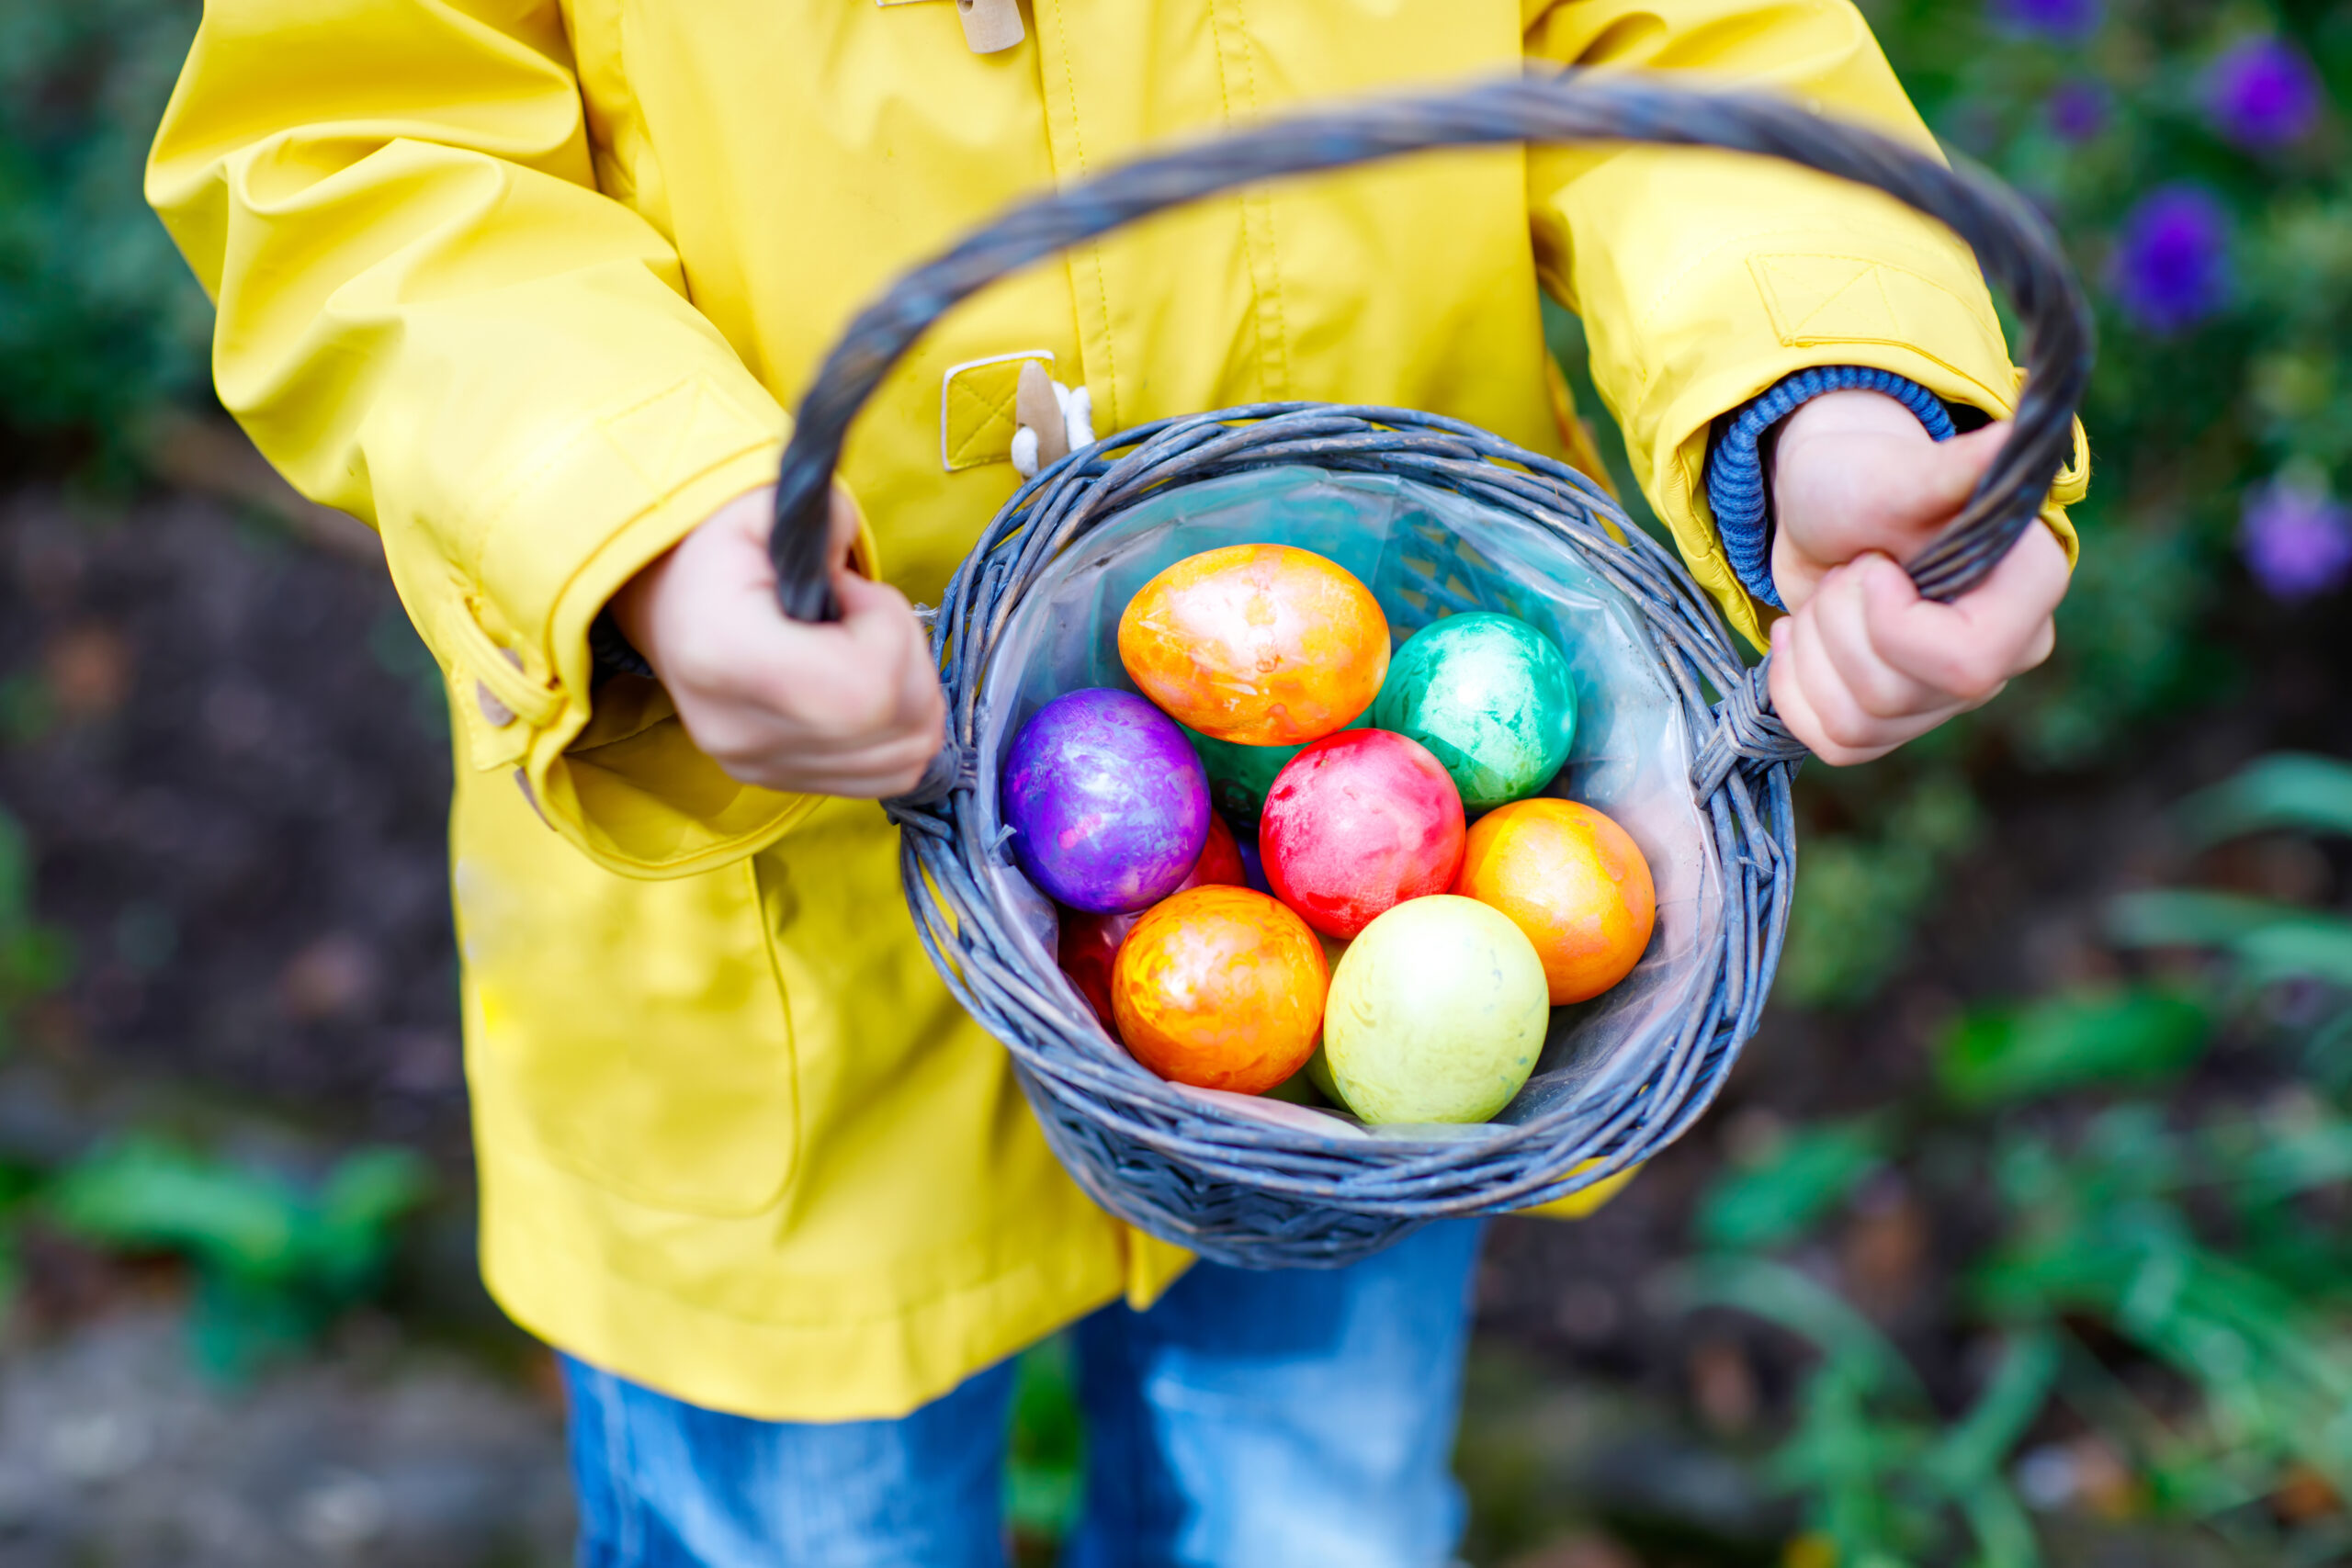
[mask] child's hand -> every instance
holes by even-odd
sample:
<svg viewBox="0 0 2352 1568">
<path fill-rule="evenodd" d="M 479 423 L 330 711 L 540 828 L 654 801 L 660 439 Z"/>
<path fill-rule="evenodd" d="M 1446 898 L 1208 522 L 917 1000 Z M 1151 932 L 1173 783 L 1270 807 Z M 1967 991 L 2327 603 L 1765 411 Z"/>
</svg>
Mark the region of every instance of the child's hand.
<svg viewBox="0 0 2352 1568">
<path fill-rule="evenodd" d="M 836 491 L 832 509 L 832 586 L 844 617 L 832 625 L 788 620 L 777 606 L 768 546 L 774 491 L 763 488 L 728 503 L 622 588 L 610 605 L 619 627 L 658 673 L 693 740 L 731 775 L 751 784 L 788 792 L 879 799 L 911 789 L 944 740 L 944 703 L 926 638 L 902 593 L 851 572 L 846 561 L 857 530 L 854 507 Z"/>
<path fill-rule="evenodd" d="M 1814 400 L 1789 417 L 1778 440 L 1773 479 L 1777 532 L 1771 560 L 1774 583 L 1792 613 L 1772 626 L 1770 693 L 1780 717 L 1815 754 L 1835 766 L 1869 761 L 1996 695 L 2008 679 L 2043 661 L 2054 647 L 2053 613 L 2068 584 L 2064 550 L 2045 526 L 2030 527 L 1985 582 L 1949 605 L 1922 599 L 1900 566 L 1957 513 L 2009 429 L 2002 423 L 1937 444 L 1901 403 L 1872 391 L 1840 391 Z"/>
</svg>

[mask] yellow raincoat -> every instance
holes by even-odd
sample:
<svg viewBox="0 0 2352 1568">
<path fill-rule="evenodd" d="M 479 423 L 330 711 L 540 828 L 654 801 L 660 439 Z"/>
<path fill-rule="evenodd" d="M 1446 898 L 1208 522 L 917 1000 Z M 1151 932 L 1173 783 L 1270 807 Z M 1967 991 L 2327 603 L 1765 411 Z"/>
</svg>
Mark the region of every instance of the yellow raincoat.
<svg viewBox="0 0 2352 1568">
<path fill-rule="evenodd" d="M 489 1286 L 520 1323 L 587 1359 L 703 1405 L 769 1417 L 842 1418 L 900 1413 L 1107 1300 L 1149 1300 L 1185 1259 L 1102 1215 L 1054 1165 L 995 1045 L 960 1014 L 920 953 L 899 896 L 894 838 L 872 804 L 788 797 L 735 784 L 694 749 L 656 685 L 626 677 L 592 691 L 586 628 L 614 590 L 727 499 L 771 479 L 791 402 L 847 315 L 896 272 L 1017 196 L 1103 168 L 1149 145 L 1327 97 L 1517 70 L 1523 60 L 1709 71 L 1928 141 L 1855 10 L 1835 0 L 1029 0 L 1019 47 L 975 55 L 947 0 L 212 0 L 153 153 L 149 194 L 219 307 L 215 372 L 221 400 L 300 490 L 377 526 L 401 600 L 446 672 L 458 743 L 452 852 Z M 1800 367 L 1879 365 L 1980 410 L 2007 410 L 2016 380 L 1973 259 L 1952 237 L 1878 197 L 1764 162 L 1610 148 L 1446 154 L 1219 199 L 1086 248 L 992 288 L 934 331 L 864 416 L 845 460 L 887 578 L 927 600 L 1011 490 L 1012 388 L 1023 357 L 1091 389 L 1099 430 L 1262 399 L 1343 400 L 1433 409 L 1556 454 L 1575 438 L 1538 327 L 1538 284 L 1584 314 L 1600 387 L 1692 568 L 1750 637 L 1758 621 L 1718 556 L 1700 485 L 1708 422 Z"/>
</svg>

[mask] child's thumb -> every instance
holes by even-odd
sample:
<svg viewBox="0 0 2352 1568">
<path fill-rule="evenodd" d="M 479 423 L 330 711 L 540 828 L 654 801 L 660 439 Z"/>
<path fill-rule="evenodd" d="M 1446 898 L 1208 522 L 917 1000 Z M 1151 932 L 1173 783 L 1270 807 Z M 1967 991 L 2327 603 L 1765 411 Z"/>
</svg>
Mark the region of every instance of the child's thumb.
<svg viewBox="0 0 2352 1568">
<path fill-rule="evenodd" d="M 1912 524 L 1933 528 L 1950 521 L 1966 503 L 2004 442 L 2012 426 L 2002 421 L 1936 444 L 1921 458 L 1910 493 Z"/>
<path fill-rule="evenodd" d="M 928 643 L 907 599 L 896 587 L 865 579 L 851 570 L 837 571 L 832 583 L 842 612 L 841 625 L 854 645 L 863 649 L 866 656 L 890 667 Z"/>
</svg>

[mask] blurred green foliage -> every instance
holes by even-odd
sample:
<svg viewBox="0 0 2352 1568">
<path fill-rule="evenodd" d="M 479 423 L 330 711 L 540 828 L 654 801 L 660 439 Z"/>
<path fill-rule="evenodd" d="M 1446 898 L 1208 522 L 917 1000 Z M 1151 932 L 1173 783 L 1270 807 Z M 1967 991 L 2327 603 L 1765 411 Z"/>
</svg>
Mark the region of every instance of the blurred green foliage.
<svg viewBox="0 0 2352 1568">
<path fill-rule="evenodd" d="M 1012 1423 L 1007 1474 L 1006 1514 L 1008 1527 L 1023 1547 L 1045 1553 L 1062 1540 L 1078 1520 L 1082 1493 L 1083 1427 L 1077 1398 L 1075 1358 L 1067 1334 L 1042 1342 L 1023 1353 L 1016 1364 Z"/>
<path fill-rule="evenodd" d="M 1852 812 L 1871 826 L 1810 837 L 1800 846 L 1801 869 L 1789 936 L 1777 984 L 1781 998 L 1804 1008 L 1843 1007 L 1868 999 L 1908 955 L 1915 923 L 1947 882 L 1951 864 L 1978 840 L 1983 816 L 1962 774 L 1932 747 L 1909 761 L 1907 780 L 1887 773 L 1852 781 L 1841 779 Z"/>
<path fill-rule="evenodd" d="M 2014 1007 L 1983 1008 L 1964 1015 L 1947 1032 L 1936 1065 L 1942 1091 L 1957 1105 L 1977 1107 L 2018 1101 L 2086 1086 L 2151 1087 L 2165 1082 L 2193 1064 L 2209 1041 L 2205 1009 L 2193 998 L 2150 987 L 2131 987 L 2062 994 Z"/>
<path fill-rule="evenodd" d="M 2013 1568 L 2044 1560 L 2020 1489 L 2070 1473 L 2063 1446 L 2016 1453 L 2033 1437 L 2086 1428 L 2125 1468 L 2104 1505 L 2201 1528 L 2251 1562 L 2344 1562 L 2352 1540 L 2341 1506 L 2295 1510 L 2271 1505 L 2291 1484 L 2352 1499 L 2352 1241 L 2336 1217 L 2352 1180 L 2352 1112 L 2343 1072 L 2316 1072 L 2315 1043 L 2341 1056 L 2352 989 L 2340 918 L 2329 912 L 2184 888 L 2117 899 L 2109 921 L 2120 942 L 2198 959 L 2162 983 L 2063 994 L 1965 1013 L 1942 1040 L 1934 1091 L 1865 1121 L 1789 1129 L 1763 1156 L 1728 1168 L 1700 1202 L 1694 1229 L 1705 1250 L 1680 1280 L 1685 1300 L 1761 1316 L 1815 1349 L 1771 1472 L 1804 1503 L 1809 1561 L 1848 1565 L 1962 1562 Z M 1939 1213 L 1990 1208 L 1984 1234 L 1959 1240 L 1955 1286 L 1938 1304 L 1952 1335 L 1981 1337 L 1989 1367 L 1973 1404 L 1944 1417 L 1885 1333 L 1822 1271 L 1816 1245 L 1875 1171 L 1912 1189 L 1941 1191 Z M 2183 807 L 2183 835 L 2197 842 L 2251 829 L 2352 830 L 2352 769 L 2316 758 L 2271 758 Z M 2155 1098 L 2146 1092 L 2200 1066 L 2217 1034 L 2264 1031 L 2290 1042 L 2270 1089 Z"/>
<path fill-rule="evenodd" d="M 2352 765 L 2337 759 L 2294 753 L 2271 755 L 2185 802 L 2177 814 L 2183 835 L 2195 845 L 2210 845 L 2235 836 L 2278 829 L 2352 837 Z"/>
<path fill-rule="evenodd" d="M 17 4 L 0 6 L 0 423 L 21 432 L 78 434 L 107 459 L 121 460 L 132 447 L 141 421 L 164 403 L 206 397 L 210 308 L 141 197 L 142 158 L 198 17 L 195 0 L 75 0 L 72 5 Z"/>
<path fill-rule="evenodd" d="M 26 1005 L 56 989 L 72 975 L 74 950 L 67 932 L 35 918 L 31 851 L 20 825 L 4 809 L 0 809 L 0 1050 L 12 1042 L 16 1014 Z"/>
<path fill-rule="evenodd" d="M 1804 794 L 1829 805 L 1830 831 L 1808 834 L 1781 995 L 1808 1008 L 1844 1008 L 1869 999 L 1905 960 L 1909 929 L 1939 883 L 1938 858 L 1954 852 L 1931 837 L 1912 845 L 1900 804 L 1927 789 L 1966 795 L 1973 760 L 1998 756 L 2030 770 L 2075 769 L 2105 761 L 2151 720 L 2227 694 L 2239 676 L 2232 650 L 2211 635 L 2214 612 L 2271 591 L 2296 601 L 2292 573 L 2246 574 L 2236 562 L 2254 497 L 2282 482 L 2328 505 L 2352 458 L 2352 175 L 2338 107 L 2352 100 L 2352 8 L 2304 0 L 2215 6 L 2167 0 L 1864 0 L 1864 9 L 1928 122 L 1955 152 L 1981 161 L 2025 192 L 2052 220 L 2087 284 L 2100 317 L 2101 355 L 2084 414 L 2095 457 L 2092 497 L 2072 512 L 2084 541 L 2081 563 L 2060 616 L 2057 655 L 1986 709 L 1958 721 L 1934 758 L 1831 782 L 1809 768 Z M 2134 276 L 2148 269 L 2127 238 L 2153 192 L 2187 189 L 2208 203 L 2214 219 L 2216 292 L 2171 320 L 2132 307 Z M 2232 50 L 2267 40 L 2318 89 L 2319 113 L 2255 143 L 2215 106 Z"/>
<path fill-rule="evenodd" d="M 2041 1412 L 2056 1371 L 2056 1342 L 2040 1328 L 2003 1339 L 1993 1373 L 1974 1404 L 1954 1421 L 1939 1422 L 1910 1366 L 1876 1326 L 1833 1292 L 1791 1265 L 1767 1258 L 1724 1252 L 1687 1265 L 1677 1283 L 1687 1304 L 1736 1309 L 1762 1318 L 1820 1349 L 1820 1359 L 1797 1395 L 1794 1429 L 1768 1466 L 1774 1481 L 1806 1498 L 1811 1531 L 1790 1554 L 1792 1562 L 1815 1559 L 1845 1568 L 1896 1568 L 1949 1558 L 1947 1518 L 1962 1522 L 1982 1568 L 2020 1568 L 2039 1561 L 2032 1525 L 2005 1474 L 2006 1457 Z"/>
<path fill-rule="evenodd" d="M 1790 1243 L 1813 1231 L 1825 1217 L 1845 1202 L 1862 1180 L 1883 1163 L 1888 1145 L 1888 1128 L 1877 1119 L 1825 1123 L 1773 1138 L 1770 1145 L 1726 1171 L 1707 1192 L 1696 1213 L 1695 1227 L 1700 1240 L 1713 1248 L 1767 1249 Z"/>
<path fill-rule="evenodd" d="M 115 1252 L 178 1256 L 190 1265 L 197 1283 L 188 1325 L 198 1364 L 219 1376 L 240 1377 L 274 1357 L 302 1347 L 339 1314 L 379 1289 L 402 1222 L 426 1197 L 431 1179 L 422 1159 L 408 1150 L 366 1147 L 345 1155 L 312 1190 L 277 1175 L 150 1138 L 131 1137 L 97 1148 L 34 1190 L 41 1213 L 71 1235 Z"/>
</svg>

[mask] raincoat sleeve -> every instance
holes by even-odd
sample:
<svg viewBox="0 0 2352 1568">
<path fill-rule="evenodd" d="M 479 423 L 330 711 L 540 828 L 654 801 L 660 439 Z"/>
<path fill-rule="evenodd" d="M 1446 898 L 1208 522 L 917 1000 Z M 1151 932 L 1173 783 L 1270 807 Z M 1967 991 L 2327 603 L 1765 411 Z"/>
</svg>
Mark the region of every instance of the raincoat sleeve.
<svg viewBox="0 0 2352 1568">
<path fill-rule="evenodd" d="M 773 479 L 787 419 L 720 333 L 688 301 L 679 257 L 663 232 L 601 191 L 559 5 L 544 0 L 211 0 L 150 157 L 147 194 L 218 307 L 214 367 L 220 399 L 299 491 L 378 528 L 399 594 L 446 675 L 464 768 L 510 774 L 550 825 L 610 869 L 642 875 L 685 874 L 752 851 L 782 832 L 810 802 L 737 784 L 695 749 L 653 682 L 619 679 L 592 710 L 588 626 L 616 589 L 725 501 Z"/>
<path fill-rule="evenodd" d="M 1742 589 L 1724 557 L 1706 502 L 1704 472 L 1711 423 L 1793 372 L 1844 364 L 1885 369 L 1921 384 L 1948 401 L 1999 417 L 2012 412 L 2018 382 L 1973 253 L 1950 231 L 1881 194 L 1770 160 L 1732 153 L 1604 147 L 1530 150 L 1531 209 L 1544 286 L 1585 320 L 1595 383 L 1622 425 L 1642 485 L 1693 570 L 1737 630 L 1760 648 L 1764 610 Z M 1933 153 L 1937 148 L 1858 12 L 1847 0 L 1525 0 L 1526 50 L 1531 61 L 1669 72 L 1792 97 L 1819 112 L 1863 123 Z M 2063 509 L 2087 488 L 2087 445 L 2078 423 L 2074 455 L 2042 514 L 2073 558 L 2075 538 Z"/>
</svg>

